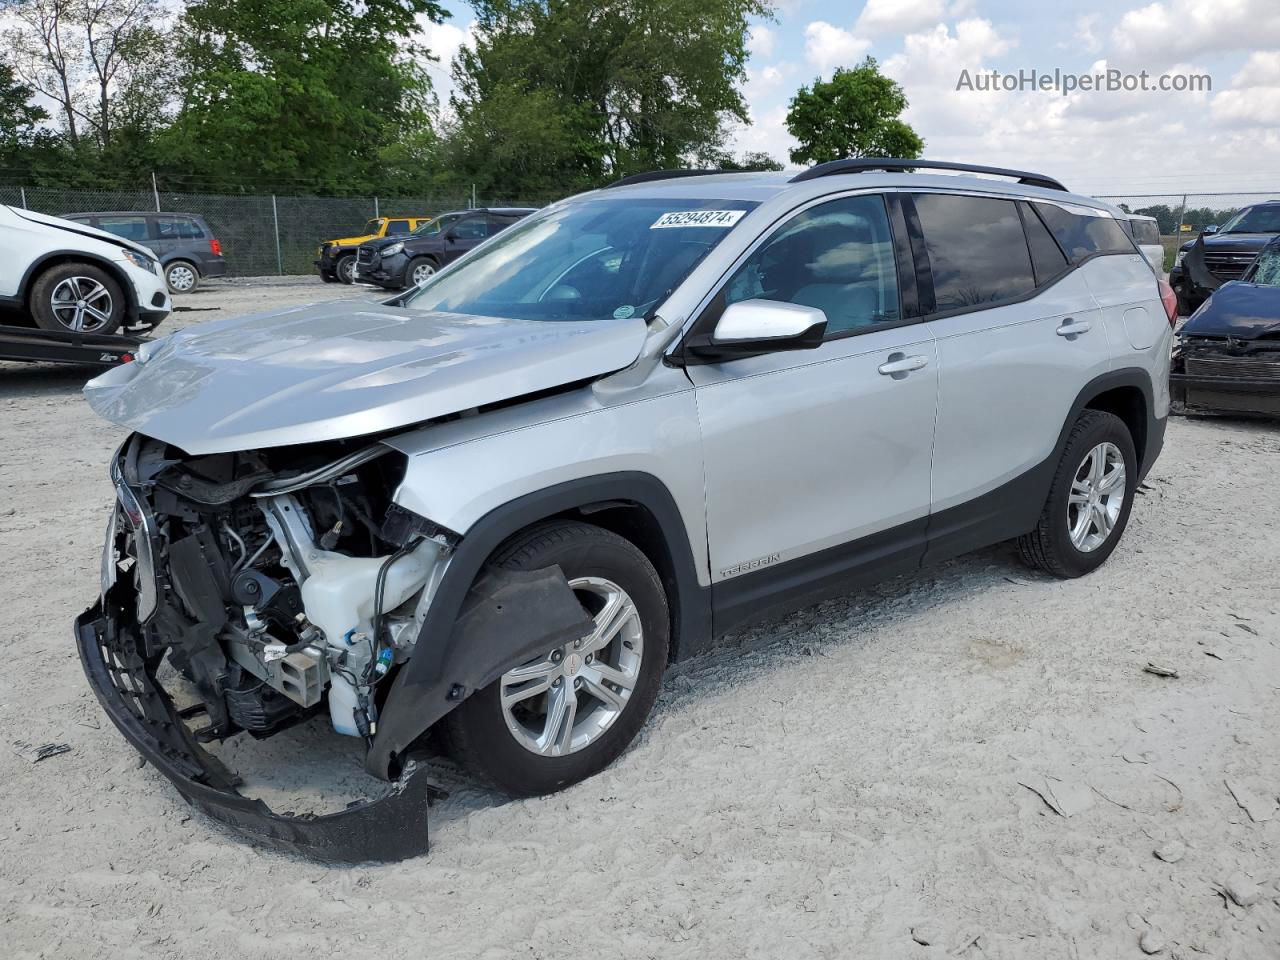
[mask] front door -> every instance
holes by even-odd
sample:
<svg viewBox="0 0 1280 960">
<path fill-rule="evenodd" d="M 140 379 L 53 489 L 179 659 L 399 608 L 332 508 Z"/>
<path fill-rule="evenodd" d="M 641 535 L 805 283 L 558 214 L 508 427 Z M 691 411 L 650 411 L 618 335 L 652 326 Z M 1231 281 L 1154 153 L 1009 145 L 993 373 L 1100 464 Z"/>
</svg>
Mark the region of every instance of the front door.
<svg viewBox="0 0 1280 960">
<path fill-rule="evenodd" d="M 904 315 L 893 236 L 883 197 L 863 194 L 816 203 L 776 228 L 735 270 L 711 308 L 714 312 L 742 299 L 768 299 L 820 308 L 827 317 L 826 339 L 818 349 L 776 353 L 688 367 L 695 389 L 704 450 L 708 549 L 719 627 L 774 607 L 785 607 L 837 589 L 848 573 L 870 565 L 886 574 L 919 564 L 927 519 L 937 380 L 936 352 L 931 329 Z M 717 318 L 704 315 L 699 328 Z"/>
<path fill-rule="evenodd" d="M 488 237 L 489 227 L 487 214 L 482 211 L 461 218 L 445 229 L 444 260 L 448 264 L 468 252 Z"/>
</svg>

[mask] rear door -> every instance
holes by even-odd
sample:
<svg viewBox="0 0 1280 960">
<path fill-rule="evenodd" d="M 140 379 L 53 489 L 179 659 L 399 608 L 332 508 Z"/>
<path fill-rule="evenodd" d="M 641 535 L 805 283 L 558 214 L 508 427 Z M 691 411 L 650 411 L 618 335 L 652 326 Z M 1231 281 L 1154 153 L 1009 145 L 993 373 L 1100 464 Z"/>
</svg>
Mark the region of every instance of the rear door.
<svg viewBox="0 0 1280 960">
<path fill-rule="evenodd" d="M 740 262 L 694 328 L 709 332 L 727 304 L 759 298 L 823 309 L 828 323 L 824 344 L 815 349 L 767 354 L 686 368 L 695 386 L 704 451 L 706 510 L 712 582 L 721 626 L 760 611 L 762 597 L 784 606 L 819 595 L 847 573 L 875 561 L 885 574 L 917 565 L 924 548 L 938 370 L 931 330 L 915 315 L 912 265 L 900 261 L 906 246 L 897 244 L 884 196 L 863 193 L 815 203 L 775 228 Z"/>
<path fill-rule="evenodd" d="M 921 285 L 938 351 L 938 414 L 931 485 L 930 553 L 950 555 L 1025 532 L 1043 507 L 1042 466 L 1050 461 L 1075 400 L 1086 383 L 1109 369 L 1111 353 L 1107 332 L 1089 287 L 1030 204 L 1004 197 L 957 193 L 913 193 L 913 230 L 923 245 Z"/>
</svg>

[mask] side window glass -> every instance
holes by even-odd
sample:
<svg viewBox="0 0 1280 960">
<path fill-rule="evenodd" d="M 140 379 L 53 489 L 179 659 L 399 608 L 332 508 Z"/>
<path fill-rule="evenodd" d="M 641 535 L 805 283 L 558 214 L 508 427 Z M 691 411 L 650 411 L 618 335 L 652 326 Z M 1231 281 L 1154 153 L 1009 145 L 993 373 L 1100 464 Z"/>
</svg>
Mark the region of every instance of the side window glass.
<svg viewBox="0 0 1280 960">
<path fill-rule="evenodd" d="M 188 239 L 198 239 L 204 236 L 203 232 L 195 222 L 186 218 L 164 217 L 154 217 L 157 239 L 165 240 Z"/>
<path fill-rule="evenodd" d="M 901 320 L 893 242 L 882 197 L 864 196 L 842 198 L 810 208 L 784 224 L 737 269 L 724 288 L 724 305 L 751 299 L 766 299 L 822 309 L 827 318 L 827 337 L 866 331 Z"/>
<path fill-rule="evenodd" d="M 1137 253 L 1130 238 L 1116 220 L 1108 216 L 1092 215 L 1067 209 L 1054 203 L 1037 201 L 1033 205 L 1068 256 L 1074 264 L 1093 254 L 1122 253 Z"/>
<path fill-rule="evenodd" d="M 1021 212 L 1028 245 L 1030 251 L 1037 285 L 1042 285 L 1062 272 L 1068 265 L 1067 259 L 1052 236 L 1031 205 L 1026 203 L 1020 203 L 1019 208 Z"/>
<path fill-rule="evenodd" d="M 931 268 L 937 310 L 941 312 L 994 304 L 1019 298 L 1033 291 L 1035 284 L 1028 245 L 1014 201 L 952 194 L 915 194 L 914 200 Z"/>
<path fill-rule="evenodd" d="M 484 239 L 488 234 L 488 228 L 487 219 L 483 216 L 463 218 L 453 226 L 454 236 L 460 240 L 471 240 Z"/>
<path fill-rule="evenodd" d="M 386 236 L 402 236 L 406 235 L 410 232 L 408 220 L 390 220 L 387 227 Z"/>
<path fill-rule="evenodd" d="M 136 242 L 144 243 L 148 239 L 145 217 L 107 217 L 99 217 L 99 228 L 122 238 Z"/>
</svg>

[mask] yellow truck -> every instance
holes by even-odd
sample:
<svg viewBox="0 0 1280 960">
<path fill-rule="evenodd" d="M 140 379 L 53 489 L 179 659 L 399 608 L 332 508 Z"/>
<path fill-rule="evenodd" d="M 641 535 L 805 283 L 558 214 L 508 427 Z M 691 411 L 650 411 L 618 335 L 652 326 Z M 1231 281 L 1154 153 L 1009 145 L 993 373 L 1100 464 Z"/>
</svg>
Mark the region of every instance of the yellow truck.
<svg viewBox="0 0 1280 960">
<path fill-rule="evenodd" d="M 375 217 L 366 222 L 363 235 L 324 241 L 317 251 L 317 258 L 314 262 L 322 279 L 326 282 L 340 282 L 348 284 L 353 282 L 357 248 L 363 243 L 384 237 L 408 235 L 433 218 L 425 216 L 417 217 Z"/>
</svg>

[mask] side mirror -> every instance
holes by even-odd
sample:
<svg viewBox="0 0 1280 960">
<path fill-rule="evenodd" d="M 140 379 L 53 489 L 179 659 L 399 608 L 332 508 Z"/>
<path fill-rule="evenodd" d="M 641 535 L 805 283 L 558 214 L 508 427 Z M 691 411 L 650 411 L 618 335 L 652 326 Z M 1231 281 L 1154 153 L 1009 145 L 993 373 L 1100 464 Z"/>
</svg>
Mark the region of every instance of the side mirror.
<svg viewBox="0 0 1280 960">
<path fill-rule="evenodd" d="M 823 343 L 827 322 L 824 312 L 816 308 L 770 300 L 754 299 L 731 304 L 723 311 L 710 337 L 702 337 L 688 344 L 688 350 L 701 359 L 713 362 L 749 355 L 788 350 L 815 349 Z"/>
<path fill-rule="evenodd" d="M 1211 224 L 1204 227 L 1202 232 L 1205 234 L 1216 234 L 1219 230 L 1219 225 Z"/>
</svg>

